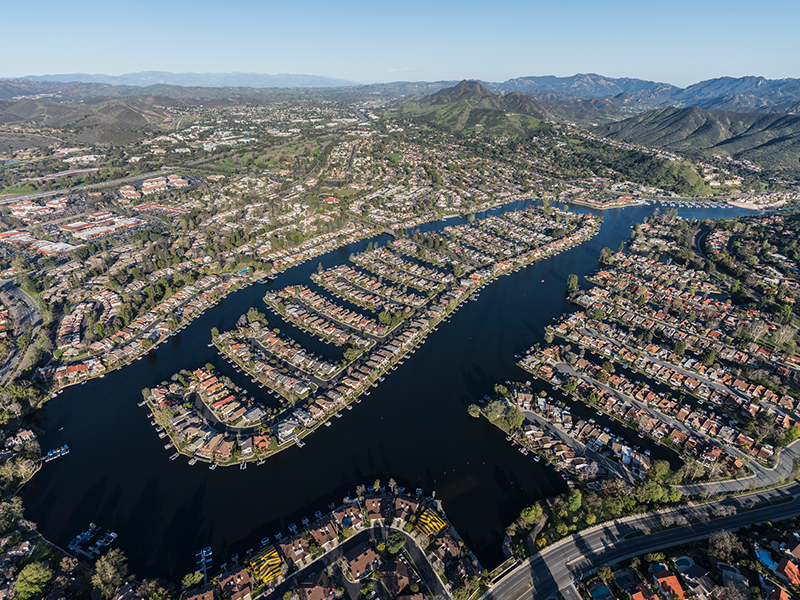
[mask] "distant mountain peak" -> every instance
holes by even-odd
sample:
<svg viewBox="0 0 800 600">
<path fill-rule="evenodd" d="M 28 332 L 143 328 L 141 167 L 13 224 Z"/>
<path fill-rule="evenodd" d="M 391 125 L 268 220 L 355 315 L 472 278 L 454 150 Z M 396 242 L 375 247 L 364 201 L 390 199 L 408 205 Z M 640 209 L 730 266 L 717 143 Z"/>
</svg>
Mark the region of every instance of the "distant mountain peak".
<svg viewBox="0 0 800 600">
<path fill-rule="evenodd" d="M 447 104 L 464 100 L 479 101 L 485 98 L 497 98 L 498 96 L 490 91 L 479 82 L 472 80 L 463 80 L 453 87 L 440 90 L 431 96 L 431 104 Z"/>
</svg>

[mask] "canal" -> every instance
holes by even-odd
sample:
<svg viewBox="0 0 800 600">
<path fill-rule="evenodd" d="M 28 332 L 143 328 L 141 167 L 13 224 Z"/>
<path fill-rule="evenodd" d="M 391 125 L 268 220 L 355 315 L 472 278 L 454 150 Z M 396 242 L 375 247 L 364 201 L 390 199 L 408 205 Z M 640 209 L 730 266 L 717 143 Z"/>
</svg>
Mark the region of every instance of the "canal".
<svg viewBox="0 0 800 600">
<path fill-rule="evenodd" d="M 69 443 L 71 454 L 46 465 L 22 492 L 27 515 L 51 541 L 64 546 L 91 521 L 118 534 L 115 546 L 124 550 L 138 578 L 159 576 L 177 580 L 194 569 L 194 552 L 210 544 L 218 566 L 236 552 L 242 557 L 264 537 L 287 532 L 287 527 L 352 493 L 356 486 L 394 477 L 402 487 L 421 488 L 441 499 L 448 517 L 489 570 L 501 562 L 503 531 L 525 505 L 568 490 L 561 477 L 545 464 L 519 453 L 496 427 L 467 415 L 466 407 L 489 392 L 497 382 L 531 379 L 516 364 L 515 354 L 543 341 L 543 328 L 561 313 L 576 309 L 563 298 L 568 274 L 575 273 L 582 277 L 596 271 L 601 248 L 615 248 L 630 235 L 631 227 L 656 209 L 651 205 L 605 211 L 601 231 L 591 241 L 493 282 L 430 335 L 426 344 L 360 403 L 307 438 L 304 448 L 293 447 L 257 466 L 209 470 L 202 462 L 190 467 L 183 456 L 173 462 L 140 406 L 141 390 L 167 380 L 176 372 L 210 363 L 258 397 L 267 393 L 242 378 L 209 346 L 211 327 L 227 331 L 251 305 L 264 312 L 263 293 L 292 284 L 307 283 L 320 261 L 325 269 L 346 262 L 349 255 L 365 250 L 368 240 L 336 250 L 281 274 L 276 280 L 234 293 L 145 358 L 100 379 L 67 389 L 38 414 L 38 425 L 46 432 L 40 442 L 44 451 Z M 730 207 L 679 209 L 681 216 L 704 219 L 741 215 L 750 211 Z M 451 219 L 419 228 L 431 232 L 464 220 Z M 290 326 L 279 326 L 304 344 L 309 338 Z M 498 213 L 524 207 L 528 202 L 517 202 L 489 212 Z M 371 241 L 382 245 L 390 238 L 380 235 Z M 331 352 L 316 341 L 315 352 Z M 272 327 L 275 316 L 267 312 Z"/>
</svg>

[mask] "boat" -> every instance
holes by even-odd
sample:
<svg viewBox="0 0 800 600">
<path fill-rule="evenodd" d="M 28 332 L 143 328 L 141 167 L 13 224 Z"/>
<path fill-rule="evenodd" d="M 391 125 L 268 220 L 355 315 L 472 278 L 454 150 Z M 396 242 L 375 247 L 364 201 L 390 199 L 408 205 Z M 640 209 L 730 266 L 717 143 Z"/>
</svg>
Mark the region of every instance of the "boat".
<svg viewBox="0 0 800 600">
<path fill-rule="evenodd" d="M 325 425 L 326 427 L 330 427 L 331 425 L 330 421 L 325 421 Z"/>
<path fill-rule="evenodd" d="M 214 470 L 217 468 L 217 464 L 216 463 L 212 463 L 209 467 L 209 469 L 213 471 Z"/>
<path fill-rule="evenodd" d="M 48 462 L 65 455 L 69 453 L 69 449 L 67 445 L 64 445 L 54 450 L 50 450 L 47 454 L 43 459 L 44 462 Z"/>
</svg>

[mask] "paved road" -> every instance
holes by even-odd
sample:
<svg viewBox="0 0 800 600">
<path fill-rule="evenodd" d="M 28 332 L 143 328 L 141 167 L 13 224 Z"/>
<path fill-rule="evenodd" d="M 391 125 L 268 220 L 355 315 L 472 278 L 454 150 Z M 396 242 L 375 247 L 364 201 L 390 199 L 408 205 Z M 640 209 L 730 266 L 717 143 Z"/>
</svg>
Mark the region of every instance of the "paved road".
<svg viewBox="0 0 800 600">
<path fill-rule="evenodd" d="M 9 314 L 13 321 L 15 339 L 23 330 L 23 326 L 27 324 L 30 328 L 30 340 L 35 340 L 41 327 L 42 319 L 38 304 L 32 297 L 17 286 L 10 279 L 0 284 L 0 297 L 9 308 Z M 11 353 L 7 361 L 0 368 L 0 382 L 4 383 L 7 378 L 13 379 L 24 353 L 13 343 Z"/>
<path fill-rule="evenodd" d="M 0 200 L 0 205 L 7 204 L 22 200 L 42 198 L 57 195 L 62 195 L 73 194 L 77 192 L 92 189 L 106 187 L 111 187 L 123 183 L 141 180 L 166 174 L 172 171 L 174 168 L 169 168 L 142 174 L 129 176 L 124 178 L 103 182 L 72 187 L 62 188 L 58 190 L 13 196 L 4 198 Z"/>
<path fill-rule="evenodd" d="M 565 539 L 535 555 L 507 575 L 488 591 L 482 600 L 544 600 L 555 597 L 560 593 L 568 599 L 574 583 L 603 565 L 611 565 L 634 556 L 707 538 L 714 533 L 723 530 L 734 530 L 767 520 L 777 521 L 800 515 L 800 484 L 795 482 L 780 488 L 756 492 L 735 498 L 694 506 L 689 505 L 606 523 Z M 681 517 L 690 521 L 700 519 L 698 523 L 648 533 L 652 530 L 663 527 L 662 520 L 666 517 Z M 714 515 L 735 510 L 750 509 L 730 516 L 713 517 Z"/>
</svg>

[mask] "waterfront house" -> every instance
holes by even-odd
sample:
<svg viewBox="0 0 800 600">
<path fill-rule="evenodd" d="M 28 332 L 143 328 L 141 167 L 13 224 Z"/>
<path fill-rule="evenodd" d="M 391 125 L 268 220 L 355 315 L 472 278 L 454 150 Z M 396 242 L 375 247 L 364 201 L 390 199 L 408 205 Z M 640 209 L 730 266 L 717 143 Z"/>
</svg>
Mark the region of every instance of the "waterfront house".
<svg viewBox="0 0 800 600">
<path fill-rule="evenodd" d="M 299 567 L 307 558 L 311 556 L 309 548 L 310 544 L 307 538 L 302 534 L 293 537 L 286 541 L 279 544 L 280 551 L 288 561 Z"/>
<path fill-rule="evenodd" d="M 336 528 L 334 520 L 330 516 L 317 522 L 309 530 L 310 534 L 319 547 L 324 548 L 335 540 L 337 539 Z"/>
<path fill-rule="evenodd" d="M 388 505 L 384 497 L 377 496 L 373 496 L 365 498 L 365 505 L 368 519 L 374 524 L 387 520 L 389 515 Z"/>
<path fill-rule="evenodd" d="M 360 510 L 360 507 L 356 504 L 348 504 L 334 511 L 333 516 L 340 528 L 351 527 L 355 530 L 359 529 L 363 526 L 364 517 Z"/>
<path fill-rule="evenodd" d="M 277 425 L 277 434 L 279 443 L 283 444 L 296 437 L 296 429 L 299 429 L 300 425 L 295 419 L 288 418 Z"/>
<path fill-rule="evenodd" d="M 221 595 L 225 598 L 232 600 L 251 600 L 251 579 L 247 569 L 241 569 L 234 572 L 223 574 L 220 578 L 219 582 Z"/>
<path fill-rule="evenodd" d="M 209 585 L 190 592 L 185 595 L 183 600 L 215 600 L 214 586 L 210 584 Z"/>
<path fill-rule="evenodd" d="M 373 571 L 379 565 L 379 556 L 376 551 L 365 542 L 359 545 L 344 555 L 343 560 L 343 566 L 346 568 L 353 580 L 358 581 Z"/>
<path fill-rule="evenodd" d="M 253 438 L 247 438 L 240 441 L 239 445 L 242 458 L 247 458 L 253 455 L 254 451 L 254 447 Z"/>
<path fill-rule="evenodd" d="M 232 457 L 232 452 L 234 448 L 235 444 L 235 440 L 223 440 L 217 447 L 214 452 L 214 458 L 218 461 L 224 463 L 229 462 Z"/>
<path fill-rule="evenodd" d="M 399 496 L 395 498 L 394 505 L 394 517 L 400 520 L 407 523 L 417 512 L 419 505 L 417 501 L 405 496 Z"/>
<path fill-rule="evenodd" d="M 432 540 L 430 548 L 432 552 L 442 563 L 446 565 L 460 556 L 461 549 L 456 539 L 444 530 Z"/>
</svg>

